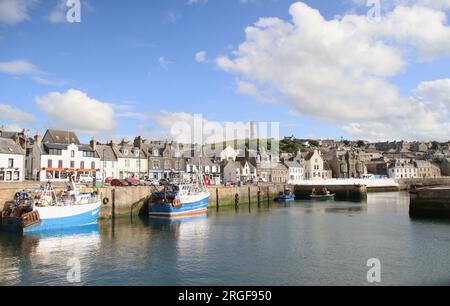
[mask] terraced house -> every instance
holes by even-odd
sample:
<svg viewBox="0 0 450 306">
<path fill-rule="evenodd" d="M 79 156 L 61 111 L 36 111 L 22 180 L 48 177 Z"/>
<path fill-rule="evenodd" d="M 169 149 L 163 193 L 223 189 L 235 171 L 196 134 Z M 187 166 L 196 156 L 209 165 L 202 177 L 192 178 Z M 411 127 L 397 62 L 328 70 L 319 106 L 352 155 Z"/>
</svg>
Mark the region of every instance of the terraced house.
<svg viewBox="0 0 450 306">
<path fill-rule="evenodd" d="M 19 182 L 23 180 L 24 176 L 24 154 L 21 148 L 13 139 L 5 138 L 0 137 L 0 182 Z"/>
<path fill-rule="evenodd" d="M 95 151 L 89 145 L 81 144 L 76 134 L 70 131 L 47 130 L 42 140 L 39 134 L 35 136 L 27 152 L 27 174 L 29 179 L 41 181 L 65 181 L 70 173 L 76 173 L 77 176 L 85 175 L 93 177 L 98 177 L 100 170 L 100 159 Z"/>
</svg>

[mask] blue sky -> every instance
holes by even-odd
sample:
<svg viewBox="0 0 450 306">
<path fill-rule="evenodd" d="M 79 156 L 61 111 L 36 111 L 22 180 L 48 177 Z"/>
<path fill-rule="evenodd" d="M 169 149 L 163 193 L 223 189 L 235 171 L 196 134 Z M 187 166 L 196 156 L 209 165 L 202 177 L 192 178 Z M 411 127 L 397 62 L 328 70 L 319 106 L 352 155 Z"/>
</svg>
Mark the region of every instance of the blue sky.
<svg viewBox="0 0 450 306">
<path fill-rule="evenodd" d="M 217 62 L 218 57 L 226 57 L 233 61 L 250 55 L 233 53 L 246 39 L 245 29 L 264 17 L 276 17 L 288 23 L 292 19 L 289 9 L 295 1 L 279 0 L 211 0 L 188 4 L 188 0 L 150 1 L 139 0 L 127 1 L 91 0 L 82 2 L 81 23 L 69 23 L 60 17 L 68 9 L 60 5 L 63 1 L 16 0 L 23 3 L 25 10 L 21 19 L 0 22 L 0 104 L 6 110 L 0 118 L 2 124 L 12 127 L 27 127 L 32 132 L 50 127 L 62 129 L 75 129 L 86 139 L 95 135 L 101 139 L 131 137 L 140 134 L 149 137 L 159 137 L 166 126 L 154 118 L 162 111 L 174 113 L 202 114 L 207 121 L 279 121 L 282 135 L 294 135 L 298 137 L 345 138 L 370 138 L 377 134 L 361 132 L 360 129 L 374 129 L 380 119 L 371 116 L 354 118 L 323 116 L 312 108 L 312 104 L 321 102 L 318 96 L 301 96 L 312 103 L 306 107 L 298 97 L 284 91 L 285 85 L 266 77 L 261 84 L 259 75 L 247 73 L 236 67 L 230 70 Z M 421 82 L 447 79 L 450 68 L 448 54 L 443 53 L 426 62 L 404 55 L 406 65 L 392 73 L 377 75 L 383 82 L 396 87 L 402 100 L 410 97 Z M 82 129 L 83 122 L 90 114 L 79 108 L 77 100 L 68 100 L 65 108 L 52 108 L 58 101 L 46 99 L 52 91 L 65 95 L 71 88 L 86 95 L 79 99 L 90 99 L 112 106 L 112 118 L 101 123 L 110 127 Z M 366 14 L 367 8 L 348 1 L 303 1 L 306 5 L 317 10 L 328 21 L 346 14 Z M 238 92 L 237 87 L 242 81 L 271 88 L 276 92 L 277 101 L 268 103 L 268 97 Z M 425 127 L 420 134 L 392 134 L 396 138 L 440 138 Z M 17 70 L 1 64 L 10 63 L 20 65 L 17 60 L 33 66 Z M 103 120 L 100 113 L 106 108 L 101 108 L 93 117 L 97 123 Z M 205 51 L 205 59 L 200 62 L 196 60 L 196 53 Z M 24 114 L 32 116 L 32 120 L 19 120 Z M 310 90 L 299 80 L 299 89 Z M 352 128 L 344 127 L 356 120 Z M 63 126 L 65 117 L 70 124 Z M 73 120 L 81 122 L 80 129 Z M 436 128 L 445 131 L 448 126 Z M 53 11 L 54 20 L 48 18 Z M 38 104 L 36 97 L 43 97 Z M 390 138 L 384 134 L 378 138 Z M 74 109 L 66 106 L 72 103 Z M 258 88 L 260 94 L 265 90 Z M 372 125 L 363 126 L 370 121 Z"/>
</svg>

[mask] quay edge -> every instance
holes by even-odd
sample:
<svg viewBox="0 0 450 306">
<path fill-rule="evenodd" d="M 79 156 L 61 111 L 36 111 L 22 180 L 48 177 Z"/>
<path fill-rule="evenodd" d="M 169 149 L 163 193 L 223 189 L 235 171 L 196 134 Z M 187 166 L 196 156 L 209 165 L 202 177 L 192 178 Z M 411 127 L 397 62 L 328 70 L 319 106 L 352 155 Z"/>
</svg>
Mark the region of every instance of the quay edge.
<svg viewBox="0 0 450 306">
<path fill-rule="evenodd" d="M 435 187 L 423 188 L 415 190 L 410 191 L 410 208 L 409 212 L 411 217 L 419 218 L 423 217 L 424 218 L 450 218 L 450 184 L 449 186 Z"/>
</svg>

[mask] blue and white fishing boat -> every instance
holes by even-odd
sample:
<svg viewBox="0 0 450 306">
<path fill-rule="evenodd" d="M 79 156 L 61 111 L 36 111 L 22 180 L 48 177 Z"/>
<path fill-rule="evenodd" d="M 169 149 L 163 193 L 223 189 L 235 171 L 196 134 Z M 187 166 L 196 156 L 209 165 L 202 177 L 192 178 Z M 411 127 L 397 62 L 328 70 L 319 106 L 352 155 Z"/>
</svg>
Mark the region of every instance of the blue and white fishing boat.
<svg viewBox="0 0 450 306">
<path fill-rule="evenodd" d="M 206 214 L 209 200 L 210 194 L 205 184 L 203 174 L 200 170 L 195 176 L 193 180 L 189 182 L 185 182 L 180 178 L 176 178 L 172 177 L 171 183 L 165 185 L 163 191 L 153 193 L 148 208 L 150 216 L 176 218 L 185 216 Z M 198 169 L 202 169 L 201 164 L 199 164 Z"/>
<path fill-rule="evenodd" d="M 152 196 L 152 200 L 149 206 L 149 216 L 172 217 L 177 217 L 189 215 L 204 214 L 206 213 L 210 195 L 205 185 L 197 183 L 172 183 L 167 185 L 166 184 L 164 191 L 155 193 Z"/>
<path fill-rule="evenodd" d="M 275 198 L 275 201 L 280 201 L 278 202 L 287 201 L 291 201 L 295 200 L 295 196 L 291 191 L 290 189 L 285 189 L 284 192 L 280 192 Z"/>
<path fill-rule="evenodd" d="M 5 208 L 2 213 L 2 228 L 8 230 L 21 230 L 24 232 L 35 232 L 40 231 L 64 229 L 78 227 L 97 223 L 101 205 L 100 197 L 95 193 L 83 193 L 79 192 L 72 176 L 68 188 L 59 198 L 56 194 L 50 182 L 48 182 L 45 188 L 33 191 L 23 191 L 16 194 L 14 203 L 10 206 Z"/>
</svg>

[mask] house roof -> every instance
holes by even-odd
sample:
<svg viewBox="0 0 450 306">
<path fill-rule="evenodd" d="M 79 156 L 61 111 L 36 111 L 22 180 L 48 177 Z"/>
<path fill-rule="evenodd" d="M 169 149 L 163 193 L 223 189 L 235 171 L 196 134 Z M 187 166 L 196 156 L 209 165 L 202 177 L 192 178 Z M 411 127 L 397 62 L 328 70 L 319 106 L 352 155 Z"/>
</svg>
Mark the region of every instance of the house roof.
<svg viewBox="0 0 450 306">
<path fill-rule="evenodd" d="M 100 158 L 104 161 L 117 161 L 117 158 L 111 146 L 107 145 L 96 145 L 96 149 L 95 150 Z"/>
<path fill-rule="evenodd" d="M 48 129 L 50 130 L 47 130 L 42 140 L 42 143 L 66 144 L 70 144 L 73 143 L 77 145 L 81 144 L 77 136 L 74 132 L 68 131 L 54 130 Z"/>
<path fill-rule="evenodd" d="M 297 161 L 285 161 L 284 163 L 287 167 L 291 168 L 298 167 L 302 167 L 302 165 Z"/>
<path fill-rule="evenodd" d="M 20 147 L 14 140 L 6 138 L 0 138 L 0 153 L 3 154 L 23 154 L 23 153 Z"/>
</svg>

